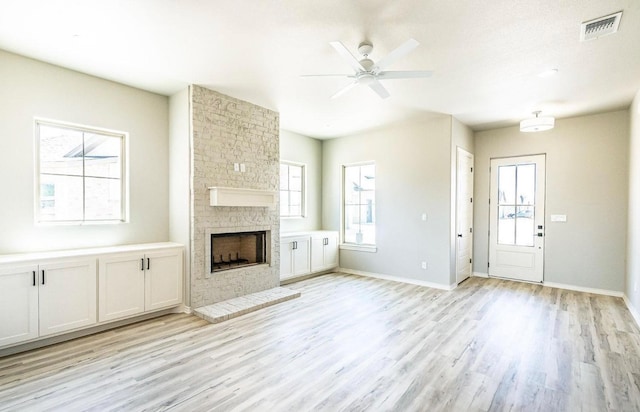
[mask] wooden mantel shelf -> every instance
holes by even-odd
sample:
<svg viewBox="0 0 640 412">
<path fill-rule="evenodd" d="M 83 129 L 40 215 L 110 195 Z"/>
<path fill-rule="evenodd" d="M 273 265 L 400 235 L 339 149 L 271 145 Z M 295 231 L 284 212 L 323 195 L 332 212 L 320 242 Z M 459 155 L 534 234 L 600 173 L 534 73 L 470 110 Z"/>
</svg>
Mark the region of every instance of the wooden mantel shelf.
<svg viewBox="0 0 640 412">
<path fill-rule="evenodd" d="M 210 195 L 210 206 L 225 206 L 248 207 L 267 207 L 271 209 L 275 209 L 278 192 L 261 190 L 218 187 L 209 187 Z"/>
</svg>

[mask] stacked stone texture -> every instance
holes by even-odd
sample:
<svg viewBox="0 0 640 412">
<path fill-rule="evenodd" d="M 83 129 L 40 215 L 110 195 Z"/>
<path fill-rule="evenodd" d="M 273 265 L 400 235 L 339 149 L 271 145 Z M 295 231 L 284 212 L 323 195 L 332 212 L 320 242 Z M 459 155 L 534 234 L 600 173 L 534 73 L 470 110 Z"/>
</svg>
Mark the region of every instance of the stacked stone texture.
<svg viewBox="0 0 640 412">
<path fill-rule="evenodd" d="M 251 207 L 212 207 L 209 203 L 209 187 L 225 187 L 279 191 L 279 113 L 219 93 L 199 86 L 192 86 L 192 119 L 194 190 L 192 227 L 193 237 L 191 248 L 193 254 L 191 280 L 191 306 L 195 308 L 279 286 L 279 205 L 274 209 Z M 270 264 L 232 270 L 210 274 L 206 267 L 206 237 L 213 233 L 242 232 L 269 229 Z M 247 169 L 244 173 L 234 171 L 234 163 L 243 163 Z"/>
</svg>

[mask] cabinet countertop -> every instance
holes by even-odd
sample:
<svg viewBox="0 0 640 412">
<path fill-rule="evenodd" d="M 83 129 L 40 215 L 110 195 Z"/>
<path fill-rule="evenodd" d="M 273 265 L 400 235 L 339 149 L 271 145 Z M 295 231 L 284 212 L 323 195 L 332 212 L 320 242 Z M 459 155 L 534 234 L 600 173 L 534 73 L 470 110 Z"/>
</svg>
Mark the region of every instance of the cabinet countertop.
<svg viewBox="0 0 640 412">
<path fill-rule="evenodd" d="M 171 242 L 160 242 L 156 243 L 136 244 L 104 247 L 71 249 L 54 251 L 31 252 L 14 254 L 0 255 L 0 264 L 5 264 L 52 259 L 82 257 L 115 253 L 143 251 L 150 250 L 158 250 L 172 248 L 183 247 L 182 244 Z"/>
</svg>

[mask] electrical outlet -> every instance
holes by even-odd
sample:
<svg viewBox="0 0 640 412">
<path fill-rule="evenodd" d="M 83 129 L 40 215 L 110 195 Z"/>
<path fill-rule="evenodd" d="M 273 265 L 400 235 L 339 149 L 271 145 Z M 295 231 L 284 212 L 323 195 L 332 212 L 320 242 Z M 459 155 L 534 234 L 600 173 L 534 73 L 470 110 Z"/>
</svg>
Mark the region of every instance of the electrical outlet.
<svg viewBox="0 0 640 412">
<path fill-rule="evenodd" d="M 240 167 L 239 163 L 234 163 L 234 170 L 235 172 L 239 172 L 240 171 Z"/>
<path fill-rule="evenodd" d="M 427 221 L 427 213 L 422 213 L 421 218 L 422 221 Z"/>
<path fill-rule="evenodd" d="M 421 264 L 421 268 L 424 270 L 427 270 L 427 262 L 425 261 L 424 260 Z"/>
<path fill-rule="evenodd" d="M 246 167 L 244 163 L 241 163 L 240 165 L 240 169 L 241 173 L 245 173 L 246 171 Z"/>
</svg>

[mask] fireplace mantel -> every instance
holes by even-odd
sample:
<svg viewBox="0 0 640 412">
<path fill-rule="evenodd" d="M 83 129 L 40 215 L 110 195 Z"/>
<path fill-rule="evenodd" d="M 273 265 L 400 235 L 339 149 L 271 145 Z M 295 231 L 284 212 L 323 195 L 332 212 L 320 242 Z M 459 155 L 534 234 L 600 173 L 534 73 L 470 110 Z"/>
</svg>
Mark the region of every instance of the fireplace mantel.
<svg viewBox="0 0 640 412">
<path fill-rule="evenodd" d="M 225 206 L 248 207 L 267 207 L 273 210 L 276 206 L 278 192 L 261 190 L 220 187 L 209 187 L 210 195 L 210 206 Z"/>
</svg>

